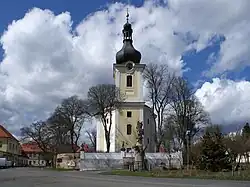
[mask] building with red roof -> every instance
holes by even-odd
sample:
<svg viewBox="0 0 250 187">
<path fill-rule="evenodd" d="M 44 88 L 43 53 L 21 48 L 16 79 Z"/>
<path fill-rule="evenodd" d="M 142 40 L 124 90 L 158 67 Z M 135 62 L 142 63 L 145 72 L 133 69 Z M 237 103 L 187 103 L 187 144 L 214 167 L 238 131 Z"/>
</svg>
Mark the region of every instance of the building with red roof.
<svg viewBox="0 0 250 187">
<path fill-rule="evenodd" d="M 18 140 L 2 125 L 0 125 L 0 157 L 4 157 L 8 159 L 6 160 L 12 161 L 13 165 L 19 166 L 21 165 L 25 165 L 27 161 L 27 157 L 23 154 L 21 146 Z"/>
<path fill-rule="evenodd" d="M 38 145 L 36 142 L 27 142 L 29 143 L 24 143 L 21 145 L 23 153 L 28 156 L 28 165 L 31 166 L 37 166 L 42 167 L 46 166 L 47 160 L 45 157 L 45 153 L 43 151 Z"/>
</svg>

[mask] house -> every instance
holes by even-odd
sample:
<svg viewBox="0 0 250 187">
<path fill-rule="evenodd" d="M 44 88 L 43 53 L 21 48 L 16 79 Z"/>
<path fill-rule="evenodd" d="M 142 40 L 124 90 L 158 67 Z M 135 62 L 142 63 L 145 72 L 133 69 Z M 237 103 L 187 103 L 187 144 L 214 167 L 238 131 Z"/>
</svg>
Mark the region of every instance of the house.
<svg viewBox="0 0 250 187">
<path fill-rule="evenodd" d="M 12 164 L 18 166 L 25 165 L 25 161 L 27 158 L 22 153 L 20 144 L 18 140 L 2 125 L 0 125 L 0 157 L 4 157 L 8 159 L 6 160 L 12 161 Z"/>
<path fill-rule="evenodd" d="M 44 152 L 41 150 L 37 144 L 38 143 L 32 142 L 27 142 L 29 143 L 24 143 L 21 145 L 23 153 L 28 156 L 28 166 L 37 167 L 42 167 L 46 166 L 46 161 L 47 163 Z"/>
<path fill-rule="evenodd" d="M 44 167 L 48 165 L 52 164 L 53 156 L 53 154 L 49 153 L 45 153 L 38 145 L 36 142 L 27 142 L 29 143 L 24 143 L 21 145 L 22 147 L 23 152 L 28 156 L 28 166 L 35 167 Z M 65 145 L 60 145 L 60 146 L 57 151 L 57 154 L 73 152 L 72 150 L 72 146 L 69 144 Z M 74 151 L 76 152 L 80 147 L 75 145 L 74 146 Z"/>
<path fill-rule="evenodd" d="M 28 165 L 28 160 L 29 158 L 22 148 L 21 146 L 21 154 L 19 158 L 20 158 L 20 164 L 19 162 L 18 166 L 23 166 L 27 167 Z"/>
</svg>

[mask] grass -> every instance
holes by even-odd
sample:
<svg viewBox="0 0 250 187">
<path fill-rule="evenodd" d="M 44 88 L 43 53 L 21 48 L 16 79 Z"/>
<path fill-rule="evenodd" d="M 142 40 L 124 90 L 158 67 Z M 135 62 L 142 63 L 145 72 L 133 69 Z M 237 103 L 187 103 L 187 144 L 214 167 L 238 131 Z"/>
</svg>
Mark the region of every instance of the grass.
<svg viewBox="0 0 250 187">
<path fill-rule="evenodd" d="M 131 176 L 151 177 L 166 178 L 187 178 L 206 179 L 225 180 L 245 180 L 250 181 L 250 171 L 248 170 L 244 171 L 236 172 L 234 176 L 233 177 L 231 172 L 209 172 L 197 170 L 189 170 L 191 171 L 183 170 L 172 170 L 164 171 L 158 170 L 150 171 L 134 172 L 126 170 L 113 170 L 110 172 L 106 172 L 102 174 L 110 175 L 114 175 Z"/>
</svg>

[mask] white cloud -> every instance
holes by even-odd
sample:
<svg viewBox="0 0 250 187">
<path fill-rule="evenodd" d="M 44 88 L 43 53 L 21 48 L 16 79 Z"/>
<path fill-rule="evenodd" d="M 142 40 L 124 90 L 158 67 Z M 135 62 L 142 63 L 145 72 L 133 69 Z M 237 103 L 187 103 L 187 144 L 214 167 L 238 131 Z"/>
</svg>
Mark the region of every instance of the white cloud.
<svg viewBox="0 0 250 187">
<path fill-rule="evenodd" d="M 62 99 L 73 94 L 84 96 L 90 85 L 102 82 L 110 82 L 112 78 L 112 65 L 115 61 L 115 54 L 122 46 L 121 28 L 125 21 L 125 7 L 119 3 L 109 5 L 108 10 L 95 12 L 83 20 L 76 28 L 72 28 L 72 19 L 69 12 L 64 12 L 56 16 L 52 11 L 35 8 L 28 12 L 24 17 L 12 22 L 5 31 L 0 40 L 4 50 L 4 58 L 0 66 L 0 115 L 2 122 L 9 124 L 9 129 L 18 130 L 22 124 L 28 124 L 33 120 L 45 118 Z M 249 35 L 249 12 L 249 0 L 230 1 L 226 0 L 212 2 L 205 0 L 168 0 L 169 7 L 152 5 L 152 1 L 147 1 L 141 8 L 130 7 L 130 13 L 134 31 L 134 45 L 142 54 L 142 62 L 167 62 L 171 68 L 180 73 L 184 70 L 184 64 L 181 60 L 181 55 L 187 50 L 194 48 L 200 50 L 211 44 L 210 38 L 216 34 L 225 35 L 226 41 L 222 44 L 220 54 L 214 67 L 218 67 L 216 71 L 232 70 L 245 60 L 249 58 L 250 51 L 246 36 Z M 197 39 L 197 43 L 189 44 L 192 39 Z M 173 35 L 174 31 L 180 35 Z M 189 38 L 186 37 L 189 32 Z"/>
<path fill-rule="evenodd" d="M 190 45 L 199 51 L 210 45 L 221 36 L 225 37 L 225 41 L 221 44 L 221 48 L 215 64 L 212 68 L 210 74 L 219 73 L 229 70 L 233 70 L 250 65 L 250 45 L 249 41 L 250 29 L 250 0 L 244 0 L 230 1 L 226 0 L 214 1 L 200 0 L 169 0 L 169 5 L 175 16 L 175 30 L 183 33 L 188 32 L 192 33 L 193 38 L 198 41 Z"/>
<path fill-rule="evenodd" d="M 207 111 L 211 114 L 212 120 L 214 123 L 221 124 L 228 124 L 232 125 L 232 123 L 239 126 L 239 123 L 244 123 L 249 120 L 250 106 L 250 100 L 249 96 L 250 90 L 250 82 L 245 80 L 239 81 L 234 81 L 226 79 L 214 78 L 213 77 L 212 82 L 205 82 L 200 89 L 196 90 L 196 95 L 200 100 L 205 107 Z"/>
<path fill-rule="evenodd" d="M 122 46 L 122 37 L 121 33 L 122 27 L 125 22 L 125 7 L 121 4 L 116 3 L 110 6 L 107 11 L 102 11 L 96 12 L 85 19 L 74 29 L 72 26 L 72 20 L 69 12 L 65 12 L 55 16 L 52 11 L 34 8 L 19 20 L 12 22 L 1 38 L 1 42 L 5 53 L 0 67 L 1 73 L 1 99 L 0 103 L 1 109 L 1 119 L 13 129 L 19 129 L 21 125 L 28 124 L 33 120 L 45 118 L 62 99 L 73 94 L 84 95 L 90 86 L 102 82 L 110 82 L 112 79 L 112 65 L 115 61 L 115 54 Z M 168 55 L 170 66 L 177 71 L 180 72 L 182 68 L 181 54 L 185 49 L 185 43 L 177 37 L 171 35 L 172 31 L 171 25 L 163 25 L 162 17 L 169 17 L 169 12 L 161 7 L 150 8 L 147 6 L 136 9 L 131 7 L 131 21 L 133 22 L 134 34 L 134 46 L 141 51 L 143 55 L 143 62 L 153 61 L 158 62 L 162 61 Z"/>
</svg>

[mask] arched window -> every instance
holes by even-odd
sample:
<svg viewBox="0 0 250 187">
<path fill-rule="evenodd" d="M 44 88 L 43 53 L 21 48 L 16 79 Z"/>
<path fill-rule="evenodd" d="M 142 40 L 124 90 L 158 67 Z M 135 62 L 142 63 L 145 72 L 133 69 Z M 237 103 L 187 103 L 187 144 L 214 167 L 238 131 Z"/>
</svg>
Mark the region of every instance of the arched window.
<svg viewBox="0 0 250 187">
<path fill-rule="evenodd" d="M 127 135 L 131 135 L 132 133 L 132 126 L 133 125 L 129 124 L 127 126 Z"/>
<path fill-rule="evenodd" d="M 127 87 L 132 87 L 132 75 L 128 75 L 127 78 Z"/>
</svg>

